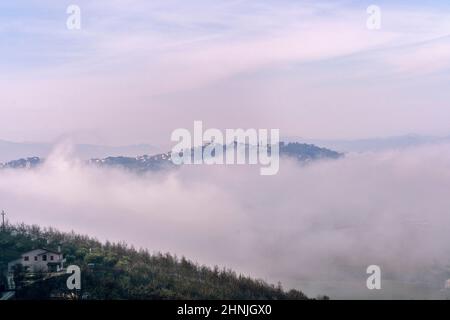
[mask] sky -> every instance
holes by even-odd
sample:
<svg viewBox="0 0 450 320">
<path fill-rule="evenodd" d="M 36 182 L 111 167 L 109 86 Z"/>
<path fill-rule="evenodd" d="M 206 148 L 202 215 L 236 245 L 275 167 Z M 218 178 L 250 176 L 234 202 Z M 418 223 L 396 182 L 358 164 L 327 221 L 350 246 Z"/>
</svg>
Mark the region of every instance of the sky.
<svg viewBox="0 0 450 320">
<path fill-rule="evenodd" d="M 115 145 L 137 144 L 170 145 L 171 132 L 178 128 L 193 129 L 194 120 L 202 120 L 205 128 L 233 128 L 280 129 L 281 136 L 315 139 L 357 139 L 407 134 L 450 135 L 450 3 L 446 1 L 415 1 L 173 0 L 143 1 L 133 0 L 61 1 L 39 0 L 0 1 L 0 140 L 50 142 L 64 138 L 76 143 Z M 327 294 L 333 297 L 380 297 L 365 288 L 366 267 L 374 263 L 383 269 L 383 298 L 435 297 L 449 276 L 449 144 L 350 154 L 338 160 L 314 162 L 306 166 L 284 161 L 277 176 L 262 177 L 249 166 L 186 166 L 178 170 L 139 176 L 119 170 L 88 166 L 57 148 L 37 170 L 1 170 L 0 175 L 0 200 L 11 222 L 35 223 L 115 241 L 123 240 L 138 247 L 182 255 L 202 264 L 224 266 L 275 283 L 280 279 L 286 288 L 304 289 L 309 295 Z M 66 9 L 73 3 L 81 8 L 81 30 L 68 30 Z M 381 9 L 380 30 L 367 29 L 368 7 L 373 4 Z"/>
<path fill-rule="evenodd" d="M 135 0 L 63 1 L 20 1 L 0 2 L 0 140 L 46 142 L 68 136 L 73 142 L 115 145 L 143 143 L 170 145 L 170 133 L 177 128 L 192 128 L 194 120 L 202 120 L 206 127 L 225 128 L 279 128 L 281 135 L 320 139 L 352 139 L 406 134 L 449 135 L 450 99 L 450 4 L 446 1 L 317 1 L 267 0 L 262 1 L 226 0 L 174 0 L 142 1 Z M 65 24 L 69 16 L 65 11 L 70 4 L 78 5 L 81 10 L 81 30 L 69 30 Z M 380 30 L 367 29 L 367 6 L 377 4 L 381 11 Z"/>
</svg>

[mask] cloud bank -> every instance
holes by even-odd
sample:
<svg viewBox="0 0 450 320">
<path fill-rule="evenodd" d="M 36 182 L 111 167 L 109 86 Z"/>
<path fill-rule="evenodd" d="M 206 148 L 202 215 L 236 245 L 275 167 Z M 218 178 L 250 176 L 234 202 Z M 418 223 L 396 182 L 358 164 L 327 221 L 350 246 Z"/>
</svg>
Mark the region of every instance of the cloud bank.
<svg viewBox="0 0 450 320">
<path fill-rule="evenodd" d="M 450 241 L 450 197 L 450 146 L 443 145 L 398 151 L 349 155 L 341 160 L 316 162 L 304 167 L 287 161 L 282 162 L 279 174 L 271 177 L 260 177 L 257 167 L 239 166 L 187 166 L 168 174 L 162 173 L 139 176 L 121 171 L 88 167 L 58 151 L 38 170 L 5 170 L 0 172 L 0 203 L 8 211 L 11 222 L 21 221 L 89 234 L 103 240 L 123 241 L 154 251 L 166 251 L 187 257 L 202 264 L 226 266 L 241 272 L 273 282 L 281 281 L 287 287 L 296 287 L 311 295 L 324 294 L 340 298 L 419 298 L 442 297 L 449 259 Z M 382 290 L 375 292 L 366 289 L 366 267 L 374 263 L 382 268 Z"/>
</svg>

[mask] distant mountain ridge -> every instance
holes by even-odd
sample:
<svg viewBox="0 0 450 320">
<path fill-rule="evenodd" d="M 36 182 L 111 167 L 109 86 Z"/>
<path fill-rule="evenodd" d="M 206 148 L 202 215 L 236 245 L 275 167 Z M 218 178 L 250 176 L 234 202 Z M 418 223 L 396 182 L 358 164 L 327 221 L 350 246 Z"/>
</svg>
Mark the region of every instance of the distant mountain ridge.
<svg viewBox="0 0 450 320">
<path fill-rule="evenodd" d="M 87 160 L 93 158 L 103 158 L 109 156 L 130 156 L 140 154 L 148 154 L 160 152 L 160 148 L 149 144 L 142 144 L 119 146 L 111 146 L 87 144 L 75 144 L 73 147 L 73 153 L 78 157 L 84 160 Z M 0 162 L 6 162 L 13 161 L 16 159 L 26 159 L 32 157 L 46 158 L 52 152 L 56 144 L 48 143 L 18 142 L 13 142 L 0 140 Z"/>
<path fill-rule="evenodd" d="M 427 145 L 446 144 L 450 144 L 450 136 L 425 136 L 414 134 L 405 135 L 373 138 L 340 140 L 338 139 L 310 139 L 299 137 L 285 137 L 283 140 L 287 142 L 295 142 L 313 144 L 318 145 L 335 150 L 339 152 L 372 152 L 397 149 Z"/>
<path fill-rule="evenodd" d="M 285 137 L 281 139 L 287 144 L 296 143 L 313 145 L 340 152 L 357 152 L 378 151 L 407 148 L 417 146 L 450 143 L 450 136 L 430 136 L 414 134 L 407 135 L 354 139 L 312 139 L 294 136 Z M 148 144 L 141 144 L 118 146 L 109 146 L 86 144 L 74 144 L 73 149 L 74 155 L 83 160 L 98 159 L 105 159 L 109 157 L 124 157 L 133 158 L 137 155 L 153 155 L 165 151 L 160 147 Z M 34 157 L 45 158 L 49 156 L 56 144 L 48 143 L 14 142 L 0 140 L 0 163 L 5 163 L 19 159 L 25 159 Z"/>
<path fill-rule="evenodd" d="M 150 155 L 145 155 L 134 157 L 127 157 L 123 156 L 100 158 L 94 158 L 87 161 L 88 164 L 103 167 L 114 167 L 123 168 L 128 170 L 137 172 L 154 171 L 159 171 L 176 167 L 171 160 L 171 152 Z M 292 143 L 282 143 L 280 145 L 280 156 L 292 158 L 297 160 L 303 163 L 320 159 L 336 159 L 342 157 L 343 154 L 332 150 L 315 146 L 310 144 Z M 35 168 L 43 163 L 45 159 L 38 157 L 30 157 L 11 161 L 4 163 L 0 163 L 0 169 L 10 168 L 15 169 Z"/>
</svg>

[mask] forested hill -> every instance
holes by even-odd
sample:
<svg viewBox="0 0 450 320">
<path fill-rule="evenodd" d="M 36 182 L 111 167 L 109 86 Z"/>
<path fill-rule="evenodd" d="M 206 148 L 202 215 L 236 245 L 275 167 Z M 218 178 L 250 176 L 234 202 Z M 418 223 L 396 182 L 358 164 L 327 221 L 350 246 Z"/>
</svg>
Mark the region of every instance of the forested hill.
<svg viewBox="0 0 450 320">
<path fill-rule="evenodd" d="M 308 299 L 302 292 L 296 290 L 284 291 L 280 285 L 275 286 L 237 274 L 230 270 L 225 270 L 218 267 L 210 268 L 202 266 L 185 259 L 162 253 L 152 254 L 145 250 L 138 250 L 123 243 L 102 243 L 95 239 L 73 233 L 63 233 L 51 228 L 43 229 L 37 226 L 22 225 L 7 225 L 6 230 L 0 233 L 0 268 L 2 268 L 0 285 L 5 284 L 6 280 L 3 274 L 8 262 L 17 258 L 23 253 L 36 248 L 46 248 L 55 250 L 59 244 L 67 261 L 65 265 L 74 264 L 80 266 L 82 278 L 82 292 L 84 297 L 90 299 Z M 43 281 L 27 282 L 34 284 L 20 285 L 16 293 L 16 299 L 46 299 L 52 296 L 58 296 L 66 290 L 65 286 L 67 277 L 63 275 Z M 28 276 L 21 275 L 22 279 Z"/>
<path fill-rule="evenodd" d="M 125 169 L 129 171 L 140 173 L 151 171 L 159 171 L 178 167 L 173 164 L 171 157 L 171 152 L 168 152 L 149 156 L 145 155 L 134 157 L 118 156 L 95 159 L 91 159 L 85 164 L 109 168 L 113 167 Z M 303 164 L 322 159 L 336 159 L 340 158 L 344 155 L 335 151 L 309 144 L 295 143 L 285 143 L 281 142 L 279 145 L 279 153 L 282 158 L 289 158 L 294 159 Z M 38 167 L 44 163 L 45 159 L 37 157 L 28 157 L 30 158 L 14 160 L 4 163 L 0 163 L 0 169 L 16 169 L 33 168 Z M 250 147 L 245 145 L 246 151 Z M 226 151 L 225 146 L 222 146 L 223 150 Z"/>
</svg>

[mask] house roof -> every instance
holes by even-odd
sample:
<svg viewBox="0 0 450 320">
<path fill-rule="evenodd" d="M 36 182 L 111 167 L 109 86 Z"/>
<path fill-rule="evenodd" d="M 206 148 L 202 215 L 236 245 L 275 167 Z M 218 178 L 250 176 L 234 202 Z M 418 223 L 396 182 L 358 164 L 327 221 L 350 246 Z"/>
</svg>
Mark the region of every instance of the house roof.
<svg viewBox="0 0 450 320">
<path fill-rule="evenodd" d="M 59 254 L 63 254 L 57 251 L 45 248 L 35 248 L 37 249 L 30 250 L 21 254 L 21 257 L 24 256 L 28 255 L 36 251 L 44 251 L 36 254 L 37 256 L 50 253 Z"/>
<path fill-rule="evenodd" d="M 33 252 L 40 250 L 44 252 L 41 252 L 35 255 L 39 256 L 45 254 L 52 253 L 58 255 L 62 255 L 62 253 L 57 251 L 45 248 L 35 248 L 37 249 L 30 250 L 21 254 L 20 253 L 20 257 L 16 259 L 10 261 L 9 264 L 22 261 L 22 257 L 25 256 L 29 255 Z"/>
<path fill-rule="evenodd" d="M 62 254 L 63 253 L 52 250 L 44 248 L 39 248 L 37 249 L 44 250 L 47 252 L 43 252 L 37 255 L 40 255 L 48 253 Z"/>
</svg>

